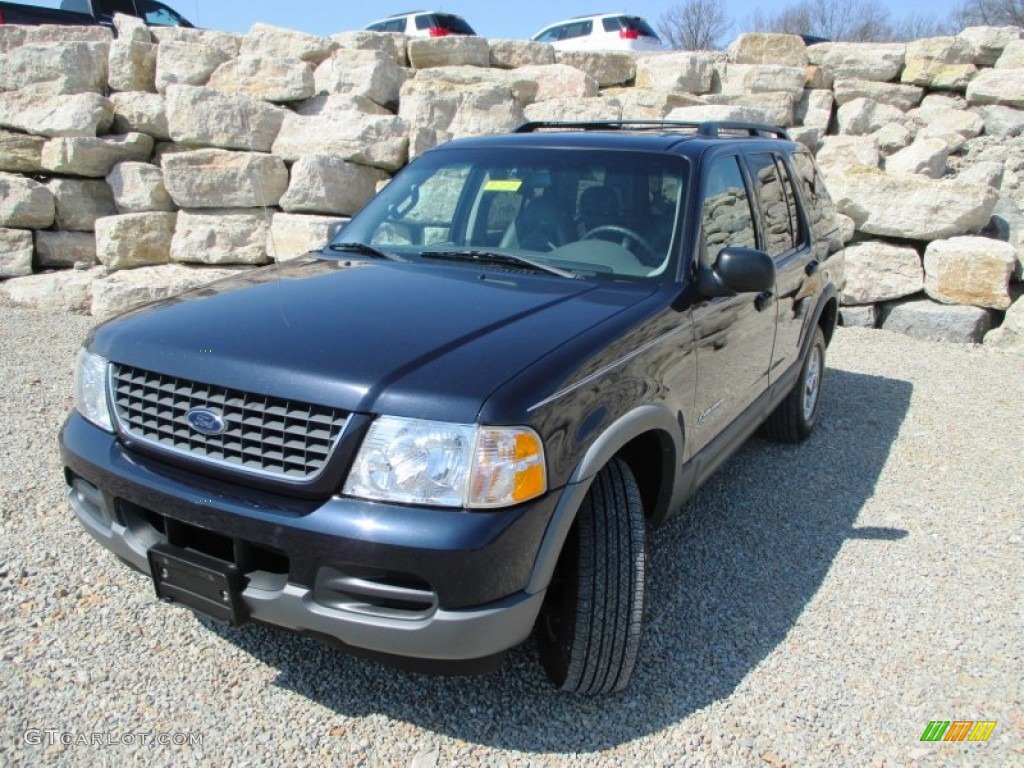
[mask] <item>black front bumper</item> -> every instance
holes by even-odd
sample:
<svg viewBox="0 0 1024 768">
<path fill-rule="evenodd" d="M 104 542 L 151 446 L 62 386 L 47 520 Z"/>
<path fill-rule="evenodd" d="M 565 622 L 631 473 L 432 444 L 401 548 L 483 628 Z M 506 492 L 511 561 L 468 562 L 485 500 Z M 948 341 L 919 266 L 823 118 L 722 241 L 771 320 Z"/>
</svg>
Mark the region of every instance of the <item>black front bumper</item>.
<svg viewBox="0 0 1024 768">
<path fill-rule="evenodd" d="M 450 511 L 365 502 L 336 496 L 320 501 L 293 498 L 211 478 L 124 449 L 117 439 L 72 413 L 59 434 L 71 505 L 86 529 L 103 545 L 143 572 L 150 573 L 149 549 L 166 544 L 235 564 L 244 578 L 242 597 L 248 618 L 334 639 L 347 646 L 392 656 L 446 661 L 490 657 L 518 644 L 530 633 L 544 594 L 525 592 L 537 554 L 556 503 L 556 494 L 514 509 L 491 512 Z"/>
</svg>

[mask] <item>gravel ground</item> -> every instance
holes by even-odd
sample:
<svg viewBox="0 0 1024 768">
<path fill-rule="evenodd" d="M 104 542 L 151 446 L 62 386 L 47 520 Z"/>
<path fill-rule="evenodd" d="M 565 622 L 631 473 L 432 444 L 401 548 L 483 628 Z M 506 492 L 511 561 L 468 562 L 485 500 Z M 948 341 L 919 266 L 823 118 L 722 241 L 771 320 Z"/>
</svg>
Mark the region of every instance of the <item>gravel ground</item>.
<svg viewBox="0 0 1024 768">
<path fill-rule="evenodd" d="M 281 763 L 384 766 L 519 765 L 890 765 L 1024 765 L 1024 652 L 1022 543 L 1024 360 L 978 349 L 925 343 L 879 331 L 839 330 L 830 352 L 824 420 L 809 444 L 791 448 L 752 440 L 672 522 L 653 533 L 648 624 L 637 675 L 629 691 L 603 699 L 580 699 L 553 692 L 536 664 L 532 642 L 515 651 L 503 671 L 483 678 L 436 678 L 398 672 L 266 627 L 223 629 L 154 600 L 152 586 L 97 545 L 76 524 L 64 500 L 55 434 L 71 402 L 72 355 L 93 322 L 88 318 L 0 309 L 0 493 L 3 521 L 0 530 L 0 765 L 263 765 Z M 999 721 L 988 743 L 922 744 L 919 736 L 931 719 Z M 145 745 L 151 734 L 201 734 L 202 744 Z"/>
</svg>

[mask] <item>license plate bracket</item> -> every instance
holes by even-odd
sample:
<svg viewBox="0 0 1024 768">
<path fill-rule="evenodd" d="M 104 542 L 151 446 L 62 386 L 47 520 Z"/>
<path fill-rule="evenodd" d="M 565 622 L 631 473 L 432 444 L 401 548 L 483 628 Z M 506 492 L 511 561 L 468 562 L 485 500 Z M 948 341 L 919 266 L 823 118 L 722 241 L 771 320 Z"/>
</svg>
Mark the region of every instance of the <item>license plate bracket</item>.
<svg viewBox="0 0 1024 768">
<path fill-rule="evenodd" d="M 230 626 L 236 626 L 246 621 L 247 613 L 241 595 L 244 588 L 244 576 L 236 565 L 212 557 L 196 551 L 184 549 L 167 544 L 159 544 L 149 549 L 148 556 L 152 576 L 157 596 L 163 601 L 181 604 L 199 614 Z"/>
</svg>

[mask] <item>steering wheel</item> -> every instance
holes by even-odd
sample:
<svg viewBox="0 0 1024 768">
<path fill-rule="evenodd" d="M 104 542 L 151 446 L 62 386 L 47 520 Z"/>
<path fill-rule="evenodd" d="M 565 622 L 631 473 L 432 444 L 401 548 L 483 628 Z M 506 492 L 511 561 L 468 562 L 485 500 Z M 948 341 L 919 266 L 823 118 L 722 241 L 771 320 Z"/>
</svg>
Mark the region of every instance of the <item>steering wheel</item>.
<svg viewBox="0 0 1024 768">
<path fill-rule="evenodd" d="M 630 240 L 639 245 L 645 252 L 641 255 L 647 257 L 651 261 L 657 261 L 657 255 L 652 245 L 644 237 L 632 230 L 623 226 L 608 224 L 603 224 L 595 227 L 584 233 L 581 239 L 595 239 L 595 235 L 605 232 L 621 235 L 624 239 L 622 243 L 623 247 L 627 246 L 625 241 Z"/>
</svg>

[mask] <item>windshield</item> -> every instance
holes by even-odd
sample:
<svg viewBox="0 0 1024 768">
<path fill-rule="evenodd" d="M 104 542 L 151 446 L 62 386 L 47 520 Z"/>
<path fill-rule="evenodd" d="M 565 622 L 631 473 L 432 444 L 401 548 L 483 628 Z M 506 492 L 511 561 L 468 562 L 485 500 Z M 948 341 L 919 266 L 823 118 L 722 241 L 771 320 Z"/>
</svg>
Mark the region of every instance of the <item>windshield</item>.
<svg viewBox="0 0 1024 768">
<path fill-rule="evenodd" d="M 454 149 L 430 152 L 413 162 L 352 220 L 334 242 L 360 242 L 399 256 L 432 258 L 442 251 L 449 259 L 465 251 L 480 259 L 481 253 L 514 256 L 579 276 L 616 279 L 657 279 L 671 274 L 687 168 L 683 157 L 626 151 L 521 148 Z"/>
</svg>

